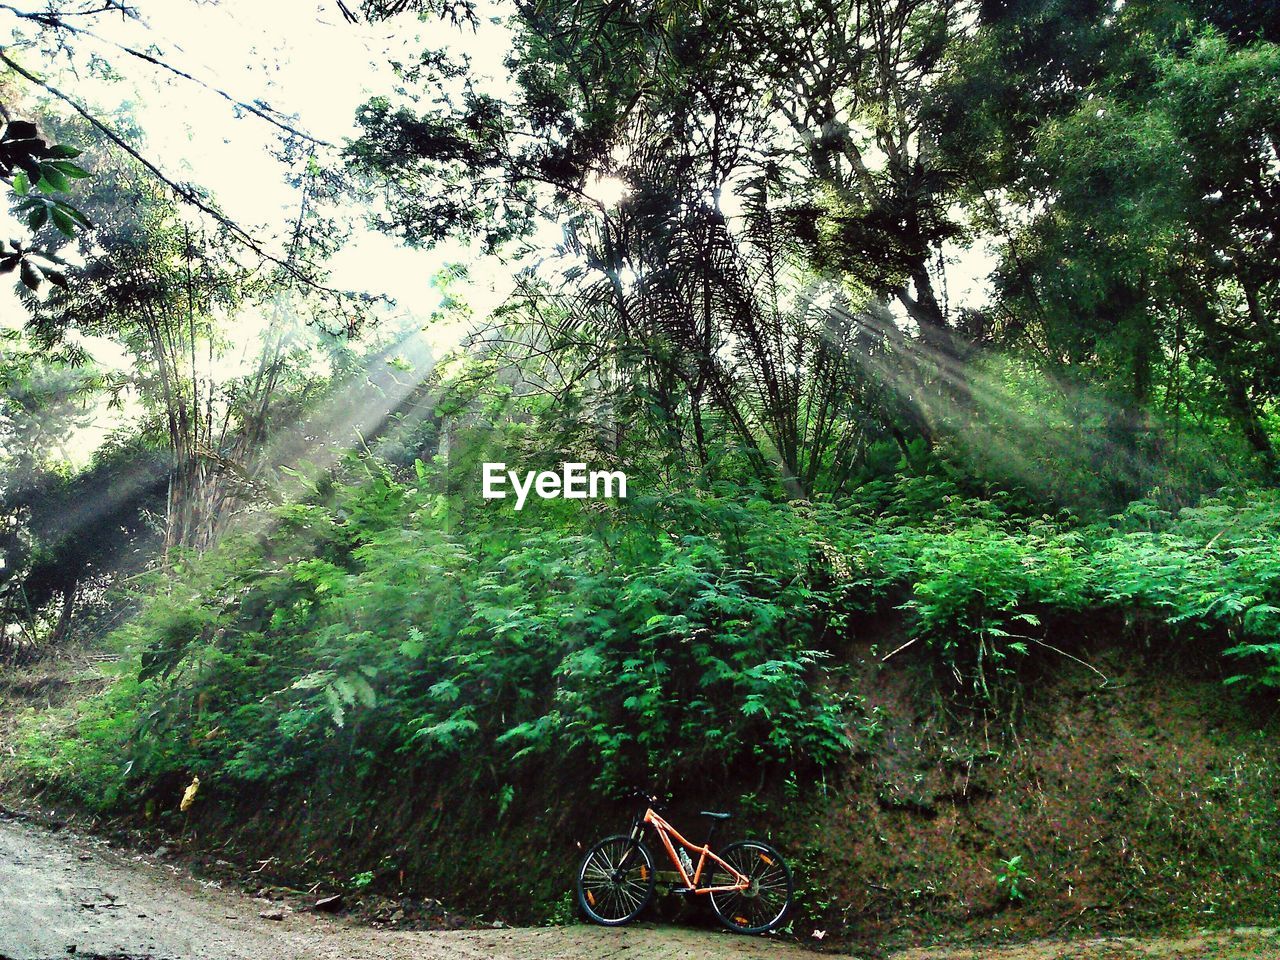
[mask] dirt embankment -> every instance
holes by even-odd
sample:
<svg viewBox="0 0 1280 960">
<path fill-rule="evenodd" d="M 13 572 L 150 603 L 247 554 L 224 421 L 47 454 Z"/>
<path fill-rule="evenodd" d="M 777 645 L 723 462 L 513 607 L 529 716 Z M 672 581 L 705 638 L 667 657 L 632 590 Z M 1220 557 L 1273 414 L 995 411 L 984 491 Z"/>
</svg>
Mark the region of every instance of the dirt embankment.
<svg viewBox="0 0 1280 960">
<path fill-rule="evenodd" d="M 804 822 L 790 842 L 798 860 L 823 879 L 827 923 L 877 931 L 908 928 L 922 934 L 1025 937 L 1275 923 L 1280 919 L 1280 752 L 1274 706 L 1250 701 L 1222 683 L 1221 659 L 1151 649 L 1138 658 L 1099 637 L 1063 645 L 1090 662 L 1088 668 L 1064 656 L 1044 661 L 1045 669 L 1025 682 L 1010 725 L 939 707 L 936 689 L 909 669 L 866 661 L 856 689 L 862 698 L 858 754 L 838 778 L 828 778 L 824 795 L 802 803 Z"/>
<path fill-rule="evenodd" d="M 798 939 L 862 951 L 981 939 L 1081 938 L 1174 931 L 1175 940 L 1189 930 L 1280 923 L 1280 745 L 1275 717 L 1224 688 L 1211 658 L 1198 665 L 1157 653 L 1135 658 L 1099 637 L 1092 653 L 1087 637 L 1068 647 L 1092 668 L 1062 656 L 1025 684 L 1014 725 L 1003 727 L 946 707 L 928 678 L 904 655 L 882 665 L 866 643 L 844 653 L 853 671 L 849 692 L 857 705 L 850 732 L 857 746 L 845 767 L 813 783 L 746 783 L 743 778 L 685 784 L 673 819 L 696 830 L 698 807 L 717 805 L 738 813 L 721 838 L 764 832 L 786 851 L 797 873 L 799 910 L 791 933 Z M 446 783 L 345 783 L 340 794 L 317 782 L 296 793 L 238 803 L 208 783 L 191 815 L 176 813 L 183 783 L 158 800 L 155 819 L 134 818 L 126 840 L 149 850 L 180 834 L 193 859 L 234 861 L 237 879 L 252 868 L 261 882 L 308 887 L 317 881 L 350 891 L 357 873 L 370 878 L 368 893 L 420 905 L 439 897 L 452 908 L 520 924 L 573 916 L 565 898 L 581 842 L 617 827 L 622 811 L 592 806 L 589 790 L 570 789 L 572 770 L 540 769 L 529 783 L 516 783 L 506 815 L 496 814 L 483 791 L 459 791 Z M 12 712 L 72 701 L 103 682 L 94 663 L 34 665 L 0 692 L 0 752 L 13 751 Z M 877 630 L 881 649 L 892 649 L 892 633 Z M 654 917 L 671 920 L 673 904 L 665 903 Z M 677 919 L 700 918 L 692 908 Z"/>
</svg>

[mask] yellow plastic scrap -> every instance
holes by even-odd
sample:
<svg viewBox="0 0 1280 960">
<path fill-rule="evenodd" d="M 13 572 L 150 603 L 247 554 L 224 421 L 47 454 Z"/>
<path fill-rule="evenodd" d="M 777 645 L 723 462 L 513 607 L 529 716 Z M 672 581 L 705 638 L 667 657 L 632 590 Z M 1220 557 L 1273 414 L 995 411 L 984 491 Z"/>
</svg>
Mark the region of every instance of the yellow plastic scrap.
<svg viewBox="0 0 1280 960">
<path fill-rule="evenodd" d="M 180 812 L 187 812 L 194 803 L 200 786 L 200 780 L 198 776 L 194 776 L 184 793 L 180 803 Z"/>
</svg>

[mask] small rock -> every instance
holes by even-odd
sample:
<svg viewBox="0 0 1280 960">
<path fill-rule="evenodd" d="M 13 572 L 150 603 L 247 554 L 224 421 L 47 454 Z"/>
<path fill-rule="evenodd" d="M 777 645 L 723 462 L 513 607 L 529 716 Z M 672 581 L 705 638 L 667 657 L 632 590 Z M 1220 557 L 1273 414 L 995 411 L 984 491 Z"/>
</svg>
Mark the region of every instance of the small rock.
<svg viewBox="0 0 1280 960">
<path fill-rule="evenodd" d="M 259 917 L 266 920 L 277 921 L 283 921 L 285 918 L 285 914 L 283 910 L 279 909 L 272 909 L 259 912 Z"/>
<path fill-rule="evenodd" d="M 339 894 L 323 897 L 317 900 L 314 905 L 316 910 L 322 912 L 335 913 L 341 910 L 343 906 L 343 896 Z"/>
<path fill-rule="evenodd" d="M 491 923 L 491 928 L 496 929 L 505 929 L 507 925 L 500 920 L 496 920 Z"/>
<path fill-rule="evenodd" d="M 389 919 L 391 923 L 399 923 L 405 919 L 405 912 L 401 909 L 396 909 L 391 915 Z"/>
<path fill-rule="evenodd" d="M 156 849 L 153 855 L 156 859 L 162 859 L 170 855 L 170 847 L 162 845 Z"/>
</svg>

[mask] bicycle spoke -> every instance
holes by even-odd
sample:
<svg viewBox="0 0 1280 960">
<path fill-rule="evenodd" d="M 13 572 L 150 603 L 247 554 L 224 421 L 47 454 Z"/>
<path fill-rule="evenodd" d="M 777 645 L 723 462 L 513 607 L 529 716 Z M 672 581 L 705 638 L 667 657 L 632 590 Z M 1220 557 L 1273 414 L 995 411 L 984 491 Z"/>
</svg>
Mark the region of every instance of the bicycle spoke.
<svg viewBox="0 0 1280 960">
<path fill-rule="evenodd" d="M 615 868 L 614 863 L 609 853 L 609 849 L 607 846 L 600 849 L 600 856 L 604 863 L 604 869 L 607 874 L 611 874 Z"/>
<path fill-rule="evenodd" d="M 725 898 L 723 902 L 724 912 L 729 913 L 738 910 L 738 904 L 744 899 L 740 893 L 736 892 L 733 892 L 723 895 Z"/>
<path fill-rule="evenodd" d="M 627 912 L 633 910 L 639 905 L 640 901 L 639 897 L 625 884 L 616 888 L 619 899 L 624 901 L 628 904 L 627 908 Z"/>
<path fill-rule="evenodd" d="M 615 887 L 609 891 L 608 900 L 610 904 L 618 908 L 613 915 L 624 915 L 627 911 L 622 908 L 622 900 L 619 889 Z"/>
</svg>

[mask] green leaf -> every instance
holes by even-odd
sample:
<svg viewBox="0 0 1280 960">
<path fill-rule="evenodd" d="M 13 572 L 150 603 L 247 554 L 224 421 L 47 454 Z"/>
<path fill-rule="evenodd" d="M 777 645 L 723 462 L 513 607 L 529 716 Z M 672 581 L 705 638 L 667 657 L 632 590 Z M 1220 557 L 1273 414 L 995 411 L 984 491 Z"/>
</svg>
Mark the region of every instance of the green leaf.
<svg viewBox="0 0 1280 960">
<path fill-rule="evenodd" d="M 324 695 L 329 705 L 331 720 L 340 728 L 344 727 L 345 721 L 345 710 L 337 692 L 333 686 L 326 686 L 324 689 Z"/>
<path fill-rule="evenodd" d="M 444 680 L 432 685 L 429 689 L 429 695 L 434 699 L 447 702 L 452 702 L 457 700 L 461 691 L 457 684 L 452 680 Z"/>
<path fill-rule="evenodd" d="M 84 179 L 93 176 L 89 171 L 78 165 L 67 160 L 56 160 L 48 164 L 66 177 L 73 179 Z"/>
<path fill-rule="evenodd" d="M 25 259 L 21 260 L 20 275 L 21 282 L 31 291 L 37 291 L 42 282 L 43 278 L 42 271 L 34 264 L 30 260 Z"/>
<path fill-rule="evenodd" d="M 47 193 L 66 191 L 70 186 L 70 181 L 66 176 L 51 165 L 43 165 L 41 169 L 41 178 L 36 187 Z"/>
<path fill-rule="evenodd" d="M 400 642 L 398 649 L 399 653 L 403 656 L 411 659 L 415 659 L 421 656 L 425 650 L 426 644 L 423 639 L 411 639 Z"/>
<path fill-rule="evenodd" d="M 70 217 L 76 224 L 87 229 L 92 227 L 91 221 L 80 211 L 77 208 L 61 199 L 55 198 L 53 202 L 55 208 L 61 210 Z"/>
<path fill-rule="evenodd" d="M 352 705 L 356 702 L 356 697 L 352 680 L 346 677 L 339 677 L 334 680 L 332 687 L 337 693 L 344 705 Z"/>
<path fill-rule="evenodd" d="M 53 221 L 56 228 L 64 235 L 68 237 L 74 237 L 76 230 L 76 224 L 72 217 L 65 211 L 55 206 L 52 210 Z"/>
<path fill-rule="evenodd" d="M 356 674 L 351 676 L 351 684 L 360 703 L 367 708 L 372 708 L 376 707 L 378 700 L 376 691 L 364 676 Z"/>
<path fill-rule="evenodd" d="M 329 671 L 320 671 L 305 675 L 297 680 L 291 685 L 291 689 L 296 689 L 303 690 L 320 688 L 328 684 L 332 676 Z"/>
</svg>

